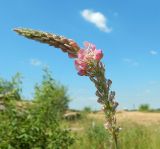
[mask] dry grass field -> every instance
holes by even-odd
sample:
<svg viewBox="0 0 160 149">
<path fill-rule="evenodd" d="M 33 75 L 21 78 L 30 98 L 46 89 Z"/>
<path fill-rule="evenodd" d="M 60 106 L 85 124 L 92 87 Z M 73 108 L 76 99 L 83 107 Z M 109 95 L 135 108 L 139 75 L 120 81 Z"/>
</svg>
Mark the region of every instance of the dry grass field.
<svg viewBox="0 0 160 149">
<path fill-rule="evenodd" d="M 117 114 L 117 122 L 118 124 L 122 129 L 119 136 L 119 145 L 121 149 L 159 149 L 160 147 L 160 113 L 151 112 L 125 111 L 118 111 Z M 81 149 L 109 149 L 108 145 L 110 144 L 106 141 L 108 141 L 108 137 L 106 131 L 103 126 L 105 120 L 104 118 L 104 114 L 102 111 L 95 113 L 88 113 L 83 119 L 75 121 L 69 122 L 68 125 L 73 131 L 71 132 L 74 132 L 77 139 L 75 143 L 71 148 L 72 149 L 76 149 L 74 148 Z"/>
<path fill-rule="evenodd" d="M 160 113 L 150 112 L 142 112 L 134 111 L 132 112 L 128 111 L 130 112 L 126 111 L 118 111 L 117 114 L 117 122 L 122 123 L 120 122 L 127 121 L 134 122 L 140 124 L 149 125 L 156 124 L 160 124 Z M 99 113 L 94 113 L 87 115 L 91 118 L 96 119 L 101 121 L 102 120 L 103 122 L 104 118 L 104 113 L 102 112 L 97 112 Z"/>
</svg>

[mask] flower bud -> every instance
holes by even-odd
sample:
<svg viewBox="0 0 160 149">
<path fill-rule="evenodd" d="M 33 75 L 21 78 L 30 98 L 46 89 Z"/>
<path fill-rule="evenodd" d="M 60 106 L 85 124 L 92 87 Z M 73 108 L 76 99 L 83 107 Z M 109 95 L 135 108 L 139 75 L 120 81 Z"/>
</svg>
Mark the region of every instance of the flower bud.
<svg viewBox="0 0 160 149">
<path fill-rule="evenodd" d="M 96 96 L 101 97 L 102 97 L 102 94 L 97 90 L 96 92 Z"/>
<path fill-rule="evenodd" d="M 108 122 L 107 121 L 104 125 L 105 129 L 109 130 L 110 129 L 112 128 L 111 124 Z"/>
<path fill-rule="evenodd" d="M 108 78 L 107 83 L 108 87 L 110 87 L 112 83 L 113 82 L 109 79 Z"/>
<path fill-rule="evenodd" d="M 98 98 L 97 102 L 101 104 L 105 103 L 104 102 L 102 98 Z"/>
<path fill-rule="evenodd" d="M 108 100 L 112 102 L 115 96 L 115 91 L 111 91 L 109 95 L 109 96 Z"/>
<path fill-rule="evenodd" d="M 119 104 L 118 103 L 118 102 L 114 102 L 112 108 L 112 109 L 114 112 Z"/>
</svg>

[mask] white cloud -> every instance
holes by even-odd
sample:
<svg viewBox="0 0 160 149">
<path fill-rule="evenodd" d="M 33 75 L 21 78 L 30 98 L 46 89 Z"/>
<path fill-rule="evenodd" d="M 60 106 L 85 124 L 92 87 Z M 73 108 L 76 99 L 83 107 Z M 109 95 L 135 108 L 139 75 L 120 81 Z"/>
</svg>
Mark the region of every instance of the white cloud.
<svg viewBox="0 0 160 149">
<path fill-rule="evenodd" d="M 42 64 L 42 62 L 40 60 L 36 59 L 30 59 L 30 64 L 34 66 L 41 66 Z"/>
<path fill-rule="evenodd" d="M 158 53 L 158 52 L 154 50 L 150 50 L 150 54 L 153 55 L 157 55 Z"/>
<path fill-rule="evenodd" d="M 96 12 L 92 10 L 88 9 L 86 9 L 82 11 L 81 14 L 84 19 L 89 22 L 93 24 L 97 27 L 102 31 L 105 32 L 109 33 L 113 30 L 109 27 L 108 28 L 107 19 L 101 12 Z"/>
<path fill-rule="evenodd" d="M 124 62 L 129 64 L 133 66 L 139 66 L 139 63 L 138 62 L 133 60 L 129 58 L 124 58 L 123 60 Z"/>
</svg>

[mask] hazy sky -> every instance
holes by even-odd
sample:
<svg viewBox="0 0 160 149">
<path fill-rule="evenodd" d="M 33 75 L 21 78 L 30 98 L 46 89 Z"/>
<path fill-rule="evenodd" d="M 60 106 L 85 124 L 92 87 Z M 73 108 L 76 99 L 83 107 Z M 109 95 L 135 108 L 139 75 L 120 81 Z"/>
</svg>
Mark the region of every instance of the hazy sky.
<svg viewBox="0 0 160 149">
<path fill-rule="evenodd" d="M 85 106 L 89 106 L 95 109 L 100 107 L 96 101 L 95 88 L 88 78 L 78 76 L 73 64 L 73 60 L 69 59 L 66 55 L 59 50 L 40 43 L 23 38 L 14 33 L 12 29 L 16 27 L 23 27 L 36 29 L 63 35 L 77 41 L 82 48 L 84 41 L 89 41 L 96 44 L 97 48 L 103 50 L 104 54 L 103 62 L 105 63 L 107 70 L 107 78 L 110 78 L 113 82 L 112 89 L 116 91 L 116 99 L 119 103 L 121 108 L 131 108 L 136 107 L 140 104 L 144 103 L 148 103 L 153 107 L 160 107 L 160 37 L 160 0 L 120 0 L 96 0 L 92 1 L 88 0 L 45 0 L 47 1 L 41 0 L 0 0 L 0 57 L 0 76 L 9 80 L 16 72 L 21 72 L 23 75 L 23 93 L 26 98 L 31 98 L 33 94 L 33 88 L 35 83 L 41 81 L 42 75 L 42 69 L 44 65 L 47 65 L 53 73 L 54 78 L 68 87 L 68 92 L 72 100 L 70 104 L 71 108 L 82 108 Z"/>
</svg>

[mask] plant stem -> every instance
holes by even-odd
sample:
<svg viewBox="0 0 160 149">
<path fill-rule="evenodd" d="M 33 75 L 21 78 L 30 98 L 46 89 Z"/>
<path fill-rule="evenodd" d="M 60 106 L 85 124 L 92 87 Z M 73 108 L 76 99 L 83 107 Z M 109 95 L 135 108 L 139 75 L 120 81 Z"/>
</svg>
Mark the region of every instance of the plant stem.
<svg viewBox="0 0 160 149">
<path fill-rule="evenodd" d="M 97 90 L 96 94 L 99 98 L 98 102 L 103 105 L 103 109 L 105 114 L 106 122 L 106 126 L 105 126 L 109 133 L 111 138 L 111 149 L 118 149 L 118 128 L 116 124 L 116 119 L 115 115 L 116 111 L 116 106 L 117 108 L 118 103 L 117 103 L 112 99 L 110 99 L 109 95 L 111 94 L 110 90 L 111 80 L 109 83 L 108 81 L 105 77 L 105 69 L 101 62 L 99 63 L 95 69 L 95 76 L 93 73 L 93 76 L 90 76 L 90 79 L 93 83 L 94 81 L 95 86 L 97 89 Z"/>
<path fill-rule="evenodd" d="M 118 146 L 118 139 L 116 133 L 115 135 L 115 131 L 113 134 L 113 138 L 115 149 L 119 149 Z"/>
</svg>

